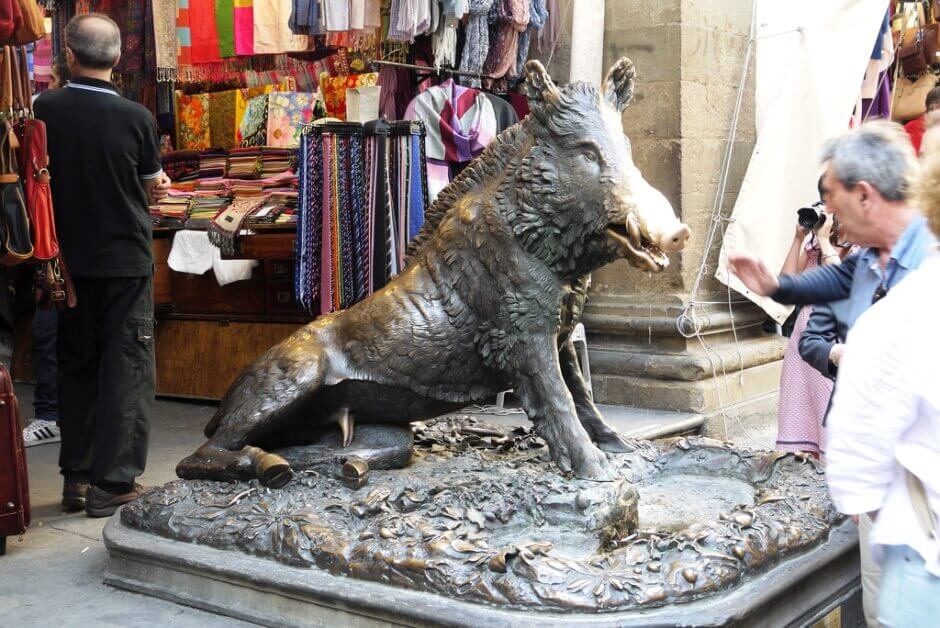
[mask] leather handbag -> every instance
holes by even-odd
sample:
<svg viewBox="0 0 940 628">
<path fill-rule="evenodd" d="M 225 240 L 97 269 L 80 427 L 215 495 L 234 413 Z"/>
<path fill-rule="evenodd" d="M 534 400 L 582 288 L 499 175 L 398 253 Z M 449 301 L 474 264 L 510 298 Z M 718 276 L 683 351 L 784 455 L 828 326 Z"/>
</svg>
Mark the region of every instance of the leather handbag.
<svg viewBox="0 0 940 628">
<path fill-rule="evenodd" d="M 32 258 L 33 248 L 30 238 L 30 228 L 23 190 L 16 162 L 15 151 L 18 147 L 18 141 L 10 123 L 6 120 L 0 130 L 0 265 L 15 266 Z"/>
<path fill-rule="evenodd" d="M 13 44 L 22 46 L 29 44 L 42 39 L 45 34 L 44 12 L 36 0 L 13 0 L 18 6 L 21 16 L 21 22 L 18 28 L 13 33 Z"/>
<path fill-rule="evenodd" d="M 12 64 L 13 48 L 9 46 L 4 46 L 0 51 L 0 114 L 12 115 L 14 98 Z"/>
<path fill-rule="evenodd" d="M 13 41 L 13 36 L 22 20 L 22 17 L 19 9 L 18 0 L 0 0 L 0 45 L 5 45 Z"/>
<path fill-rule="evenodd" d="M 55 259 L 60 251 L 56 233 L 50 182 L 46 129 L 44 122 L 32 117 L 28 74 L 25 73 L 26 59 L 22 58 L 19 66 L 21 71 L 19 75 L 21 87 L 19 91 L 26 95 L 20 107 L 28 114 L 17 120 L 13 125 L 19 145 L 16 155 L 19 168 L 19 174 L 24 187 L 26 207 L 30 223 L 31 241 L 33 245 L 33 257 L 39 261 L 49 261 Z M 25 49 L 19 48 L 19 53 L 25 57 Z"/>
<path fill-rule="evenodd" d="M 54 308 L 58 310 L 70 309 L 77 306 L 77 294 L 75 286 L 64 259 L 61 253 L 53 260 L 41 263 L 37 268 L 34 278 L 34 303 L 39 309 L 48 310 Z"/>
<path fill-rule="evenodd" d="M 0 555 L 4 555 L 6 548 L 6 537 L 23 534 L 30 523 L 30 508 L 27 465 L 23 440 L 23 433 L 18 410 L 18 406 L 9 372 L 5 366 L 0 365 Z"/>
<path fill-rule="evenodd" d="M 929 24 L 921 27 L 907 29 L 902 33 L 897 43 L 898 47 L 897 57 L 901 65 L 901 71 L 906 76 L 919 76 L 937 63 L 938 37 L 940 37 L 940 24 Z"/>
<path fill-rule="evenodd" d="M 926 94 L 937 85 L 938 77 L 931 73 L 926 73 L 914 81 L 903 77 L 899 77 L 895 87 L 891 111 L 892 120 L 903 123 L 918 117 L 926 113 Z"/>
</svg>

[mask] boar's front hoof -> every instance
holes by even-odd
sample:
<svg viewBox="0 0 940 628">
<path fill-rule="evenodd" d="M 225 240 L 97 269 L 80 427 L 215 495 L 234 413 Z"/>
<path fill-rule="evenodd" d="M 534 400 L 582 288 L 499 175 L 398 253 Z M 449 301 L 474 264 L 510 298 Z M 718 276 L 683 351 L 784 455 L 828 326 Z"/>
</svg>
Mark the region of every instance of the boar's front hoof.
<svg viewBox="0 0 940 628">
<path fill-rule="evenodd" d="M 290 482 L 293 476 L 293 472 L 288 462 L 280 456 L 275 454 L 267 453 L 258 461 L 257 470 L 257 475 L 260 482 L 264 485 L 270 488 L 281 488 Z"/>
<path fill-rule="evenodd" d="M 614 474 L 606 457 L 603 452 L 592 446 L 594 452 L 591 457 L 572 465 L 573 473 L 580 479 L 590 480 L 604 482 L 608 482 L 614 480 Z"/>
<path fill-rule="evenodd" d="M 609 453 L 629 453 L 634 451 L 638 448 L 635 443 L 620 434 L 612 431 L 611 433 L 596 437 L 595 440 L 596 445 L 603 451 Z"/>
</svg>

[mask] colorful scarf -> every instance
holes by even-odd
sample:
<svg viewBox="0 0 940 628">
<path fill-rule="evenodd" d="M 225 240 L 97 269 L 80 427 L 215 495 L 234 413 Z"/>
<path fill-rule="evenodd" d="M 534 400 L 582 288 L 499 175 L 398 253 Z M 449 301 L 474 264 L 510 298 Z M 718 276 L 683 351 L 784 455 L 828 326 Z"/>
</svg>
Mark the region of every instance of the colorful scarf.
<svg viewBox="0 0 940 628">
<path fill-rule="evenodd" d="M 209 119 L 209 94 L 197 94 L 195 95 L 179 95 L 177 102 L 177 149 L 182 150 L 205 150 L 211 146 L 211 139 Z"/>
<path fill-rule="evenodd" d="M 236 146 L 236 107 L 237 89 L 218 92 L 209 93 L 209 114 L 210 140 L 211 146 L 228 150 Z"/>
<path fill-rule="evenodd" d="M 190 21 L 189 0 L 177 0 L 176 36 L 177 46 L 177 68 L 187 67 L 191 67 L 193 63 L 192 58 L 192 33 L 190 25 Z"/>
<path fill-rule="evenodd" d="M 250 198 L 248 199 L 235 199 L 230 206 L 222 211 L 209 223 L 208 234 L 210 241 L 226 255 L 235 255 L 235 240 L 245 220 L 254 212 L 261 208 L 266 199 L 262 198 Z"/>
<path fill-rule="evenodd" d="M 494 109 L 484 94 L 477 90 L 457 85 L 451 78 L 437 86 L 429 88 L 414 99 L 406 111 L 405 119 L 424 121 L 426 129 L 426 154 L 428 158 L 454 162 L 467 162 L 480 154 L 496 135 L 496 121 Z"/>
<path fill-rule="evenodd" d="M 414 99 L 405 114 L 406 119 L 421 120 L 426 128 L 426 164 L 428 184 L 428 195 L 432 202 L 451 179 L 452 165 L 467 163 L 480 154 L 496 135 L 497 124 L 494 108 L 483 92 L 455 84 L 451 78 L 438 86 L 429 88 Z"/>
</svg>

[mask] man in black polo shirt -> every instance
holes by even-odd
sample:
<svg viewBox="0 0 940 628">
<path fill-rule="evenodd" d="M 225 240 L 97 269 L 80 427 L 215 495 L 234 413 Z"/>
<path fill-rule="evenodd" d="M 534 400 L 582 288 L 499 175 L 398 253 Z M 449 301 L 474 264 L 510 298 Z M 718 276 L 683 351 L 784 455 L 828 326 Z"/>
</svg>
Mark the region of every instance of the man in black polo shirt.
<svg viewBox="0 0 940 628">
<path fill-rule="evenodd" d="M 61 314 L 58 340 L 60 421 L 62 440 L 59 463 L 64 477 L 63 506 L 72 510 L 84 507 L 89 516 L 106 516 L 138 496 L 142 488 L 134 481 L 143 472 L 146 461 L 150 417 L 154 406 L 155 373 L 153 325 L 151 227 L 147 203 L 165 195 L 169 183 L 162 171 L 155 125 L 149 110 L 121 96 L 110 83 L 111 69 L 119 62 L 121 42 L 117 24 L 102 14 L 76 16 L 65 28 L 66 55 L 73 79 L 65 88 L 44 93 L 34 103 L 35 114 L 47 127 L 56 228 L 63 255 L 75 281 L 78 306 Z"/>
</svg>

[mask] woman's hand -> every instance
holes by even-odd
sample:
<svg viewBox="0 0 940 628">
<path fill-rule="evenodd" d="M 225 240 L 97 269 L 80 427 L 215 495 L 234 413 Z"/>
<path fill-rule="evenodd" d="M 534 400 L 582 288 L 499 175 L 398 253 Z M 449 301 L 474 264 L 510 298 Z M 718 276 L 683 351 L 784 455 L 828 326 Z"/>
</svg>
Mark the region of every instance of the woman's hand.
<svg viewBox="0 0 940 628">
<path fill-rule="evenodd" d="M 832 232 L 833 224 L 833 216 L 827 212 L 823 214 L 824 219 L 821 225 L 816 230 L 816 234 L 820 241 L 828 241 Z"/>
</svg>

